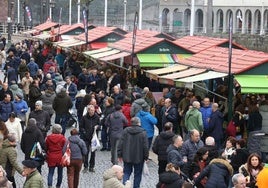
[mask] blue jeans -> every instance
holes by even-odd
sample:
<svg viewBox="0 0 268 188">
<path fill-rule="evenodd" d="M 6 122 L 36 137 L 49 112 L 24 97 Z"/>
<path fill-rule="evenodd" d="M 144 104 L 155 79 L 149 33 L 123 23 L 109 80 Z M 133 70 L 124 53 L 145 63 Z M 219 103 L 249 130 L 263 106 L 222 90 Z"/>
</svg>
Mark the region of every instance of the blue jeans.
<svg viewBox="0 0 268 188">
<path fill-rule="evenodd" d="M 149 137 L 151 138 L 148 138 L 148 149 L 150 150 L 153 139 L 153 137 Z"/>
<path fill-rule="evenodd" d="M 62 135 L 64 135 L 66 130 L 66 128 L 69 118 L 69 114 L 56 114 L 55 121 L 56 124 L 60 124 L 62 127 Z"/>
<path fill-rule="evenodd" d="M 140 187 L 140 183 L 142 178 L 142 174 L 143 168 L 144 163 L 135 164 L 131 163 L 128 163 L 124 162 L 124 170 L 123 183 L 125 184 L 126 181 L 129 180 L 130 177 L 132 173 L 133 168 L 134 166 L 134 183 L 133 188 L 138 188 Z"/>
<path fill-rule="evenodd" d="M 56 186 L 59 187 L 61 186 L 63 174 L 63 167 L 59 166 L 57 166 L 58 174 L 57 178 L 57 182 Z M 54 167 L 49 167 L 48 180 L 47 179 L 48 185 L 48 186 L 52 186 L 53 182 L 53 179 L 54 171 L 56 167 L 56 166 Z"/>
</svg>

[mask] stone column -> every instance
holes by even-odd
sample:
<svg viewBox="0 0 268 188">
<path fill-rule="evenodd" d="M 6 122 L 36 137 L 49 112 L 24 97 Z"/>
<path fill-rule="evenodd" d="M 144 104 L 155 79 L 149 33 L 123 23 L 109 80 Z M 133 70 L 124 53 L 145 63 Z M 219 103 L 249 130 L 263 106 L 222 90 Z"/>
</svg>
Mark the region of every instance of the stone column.
<svg viewBox="0 0 268 188">
<path fill-rule="evenodd" d="M 169 28 L 169 32 L 173 32 L 173 25 L 174 13 L 174 9 L 170 9 L 170 15 Z"/>
</svg>

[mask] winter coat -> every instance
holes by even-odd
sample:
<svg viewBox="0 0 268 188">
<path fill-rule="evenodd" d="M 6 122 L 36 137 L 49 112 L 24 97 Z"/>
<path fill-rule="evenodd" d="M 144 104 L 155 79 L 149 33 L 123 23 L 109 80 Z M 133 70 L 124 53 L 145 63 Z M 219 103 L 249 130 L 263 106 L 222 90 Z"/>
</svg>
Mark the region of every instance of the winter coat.
<svg viewBox="0 0 268 188">
<path fill-rule="evenodd" d="M 93 116 L 89 116 L 89 113 L 87 113 L 87 114 L 83 116 L 80 124 L 79 125 L 80 137 L 85 141 L 89 141 L 91 144 L 91 142 L 93 135 L 94 131 L 94 127 L 97 125 L 100 125 L 100 120 L 99 116 L 95 113 Z"/>
<path fill-rule="evenodd" d="M 188 110 L 185 116 L 185 125 L 188 131 L 190 131 L 194 129 L 198 130 L 199 132 L 203 132 L 203 126 L 202 115 L 200 111 L 196 108 L 193 108 Z"/>
<path fill-rule="evenodd" d="M 29 105 L 31 109 L 31 110 L 35 109 L 35 102 L 39 100 L 41 100 L 42 93 L 41 92 L 40 88 L 37 87 L 33 85 L 30 85 L 29 96 Z"/>
<path fill-rule="evenodd" d="M 108 126 L 109 130 L 110 137 L 115 138 L 120 138 L 122 135 L 123 131 L 123 127 L 127 125 L 128 122 L 126 118 L 122 112 L 120 111 L 116 111 L 112 113 L 106 118 L 106 120 L 105 124 Z"/>
<path fill-rule="evenodd" d="M 263 132 L 261 131 L 253 131 L 249 133 L 247 141 L 247 148 L 250 154 L 251 153 L 256 153 L 260 155 L 261 157 L 261 153 L 260 149 L 263 136 L 259 136 L 254 134 L 261 133 Z"/>
<path fill-rule="evenodd" d="M 156 138 L 153 144 L 153 145 L 152 149 L 154 153 L 158 155 L 158 161 L 167 161 L 167 149 L 169 145 L 173 143 L 173 140 L 172 140 L 175 135 L 172 131 L 164 131 L 166 132 L 161 132 Z"/>
<path fill-rule="evenodd" d="M 128 121 L 127 127 L 128 126 L 132 125 L 130 123 L 131 117 L 130 113 L 131 109 L 131 104 L 123 104 L 122 109 L 123 114 L 124 114 Z"/>
<path fill-rule="evenodd" d="M 43 188 L 45 187 L 44 184 L 43 178 L 39 172 L 37 171 L 39 170 L 35 170 L 35 171 L 31 173 L 31 174 L 26 177 L 26 180 L 23 186 L 23 188 Z"/>
<path fill-rule="evenodd" d="M 223 138 L 223 124 L 224 118 L 223 120 L 223 115 L 220 111 L 216 110 L 218 111 L 212 112 L 208 125 L 207 130 L 208 137 L 209 136 L 213 137 L 216 141 L 222 140 Z"/>
<path fill-rule="evenodd" d="M 16 95 L 19 94 L 22 96 L 23 96 L 23 92 L 19 87 L 17 84 L 13 84 L 9 87 L 13 95 L 13 97 L 14 99 Z"/>
<path fill-rule="evenodd" d="M 126 183 L 126 185 L 123 185 L 121 181 L 119 180 L 118 179 L 116 174 L 113 169 L 109 169 L 105 171 L 103 175 L 103 188 L 131 188 L 131 183 Z"/>
<path fill-rule="evenodd" d="M 262 105 L 259 107 L 259 111 L 262 116 L 262 129 L 261 129 L 265 134 L 266 135 L 261 138 L 261 143 L 260 148 L 261 152 L 268 152 L 268 105 Z"/>
<path fill-rule="evenodd" d="M 155 117 L 156 117 L 158 121 L 156 125 L 158 127 L 159 131 L 159 134 L 162 130 L 162 108 L 163 106 L 156 104 L 155 107 Z"/>
<path fill-rule="evenodd" d="M 147 160 L 149 155 L 148 142 L 147 136 L 145 130 L 139 126 L 133 125 L 131 125 L 131 126 L 124 129 L 123 132 L 118 149 L 118 156 L 119 158 L 123 158 L 123 161 L 127 163 L 138 164 L 142 163 L 146 160 Z"/>
<path fill-rule="evenodd" d="M 114 100 L 114 105 L 119 105 L 117 104 L 122 105 L 123 105 L 124 100 L 124 96 L 125 97 L 123 93 L 119 92 L 118 94 L 113 93 L 111 96 Z"/>
<path fill-rule="evenodd" d="M 173 127 L 175 127 L 176 128 L 178 124 L 178 111 L 177 109 L 173 104 L 167 111 L 165 106 L 163 107 L 161 112 L 162 116 L 162 127 L 164 127 L 164 126 L 167 122 L 171 122 L 173 123 Z M 167 114 L 169 115 L 165 115 L 165 112 L 169 113 Z"/>
<path fill-rule="evenodd" d="M 8 102 L 8 103 L 4 101 L 1 101 L 0 104 L 0 119 L 5 122 L 8 120 L 10 113 L 15 111 L 15 108 L 12 102 Z"/>
<path fill-rule="evenodd" d="M 255 169 L 257 172 L 255 176 L 249 171 L 247 163 L 242 165 L 241 165 L 239 169 L 239 173 L 243 174 L 245 177 L 249 177 L 249 181 L 246 185 L 247 187 L 252 188 L 256 188 L 255 183 L 256 185 L 256 180 L 258 175 L 263 168 L 263 167 L 262 165 L 260 169 Z"/>
<path fill-rule="evenodd" d="M 165 172 L 159 175 L 159 182 L 156 186 L 156 188 L 163 188 L 161 187 L 168 188 L 181 188 L 183 183 L 184 183 L 184 181 L 180 176 L 180 175 L 175 172 L 170 171 L 166 171 L 168 172 Z"/>
<path fill-rule="evenodd" d="M 70 96 L 72 101 L 76 100 L 75 99 L 75 97 L 77 93 L 77 87 L 75 83 L 71 83 L 68 89 L 69 94 L 69 96 Z M 67 90 L 67 82 L 64 86 L 64 88 L 66 88 Z"/>
<path fill-rule="evenodd" d="M 6 171 L 8 176 L 14 176 L 15 172 L 15 169 L 18 173 L 22 174 L 23 170 L 19 165 L 17 161 L 18 161 L 17 156 L 16 145 L 12 144 L 7 140 L 9 139 L 5 139 L 3 142 L 2 147 L 0 150 L 0 164 Z"/>
<path fill-rule="evenodd" d="M 207 176 L 208 178 L 206 185 L 206 188 L 227 188 L 229 184 L 229 181 L 231 177 L 233 174 L 233 169 L 229 162 L 223 159 L 222 159 L 216 158 L 218 159 L 213 159 L 207 167 L 205 167 L 205 168 L 194 181 L 195 183 L 199 183 L 203 178 Z"/>
<path fill-rule="evenodd" d="M 209 124 L 208 120 L 211 116 L 212 112 L 212 110 L 211 106 L 206 106 L 208 107 L 202 107 L 201 106 L 200 111 L 202 115 L 202 118 L 204 130 L 207 130 L 209 128 Z"/>
<path fill-rule="evenodd" d="M 87 154 L 88 150 L 85 143 L 82 139 L 80 139 L 78 135 L 73 135 L 69 137 L 67 142 L 65 142 L 65 144 L 62 151 L 63 154 L 66 150 L 68 143 L 71 151 L 71 160 L 82 160 L 85 155 Z"/>
<path fill-rule="evenodd" d="M 15 114 L 16 112 L 17 117 L 21 119 L 21 121 L 25 121 L 26 119 L 26 114 L 28 110 L 28 106 L 26 102 L 26 100 L 25 102 L 22 98 L 21 100 L 17 100 L 19 101 L 15 100 L 13 101 L 14 109 Z"/>
<path fill-rule="evenodd" d="M 55 134 L 51 133 L 53 134 L 48 135 L 45 141 L 46 145 L 46 154 L 47 152 L 46 160 L 49 167 L 52 167 L 59 166 L 61 161 L 62 155 L 62 151 L 66 141 L 66 138 L 61 134 Z"/>
<path fill-rule="evenodd" d="M 9 132 L 9 134 L 14 134 L 16 138 L 16 142 L 20 142 L 21 141 L 22 133 L 22 129 L 20 121 L 21 121 L 20 119 L 16 117 L 12 123 L 9 119 L 7 120 L 9 121 L 5 122 L 7 128 Z"/>
<path fill-rule="evenodd" d="M 106 119 L 110 116 L 109 115 L 115 111 L 115 109 L 113 105 L 109 105 L 111 106 L 106 106 L 105 110 L 103 112 L 103 119 L 101 121 L 101 125 L 105 127 L 107 127 L 106 123 Z"/>
<path fill-rule="evenodd" d="M 145 129 L 147 134 L 148 139 L 149 138 L 152 138 L 154 135 L 154 126 L 157 122 L 157 119 L 149 112 L 147 112 L 142 110 L 138 112 L 136 116 L 140 118 L 141 122 L 141 127 Z"/>
<path fill-rule="evenodd" d="M 43 67 L 43 71 L 45 75 L 47 74 L 50 68 L 51 67 L 55 67 L 56 70 L 57 65 L 52 61 L 48 61 L 44 63 Z"/>
<path fill-rule="evenodd" d="M 131 111 L 130 113 L 131 117 L 137 116 L 135 115 L 141 110 L 149 112 L 150 111 L 150 107 L 146 101 L 142 98 L 138 98 L 140 99 L 136 99 L 132 104 L 131 107 Z"/>
<path fill-rule="evenodd" d="M 248 122 L 247 124 L 247 128 L 248 132 L 257 131 L 262 129 L 262 115 L 258 112 L 260 111 L 255 111 L 257 112 L 253 112 L 249 114 Z"/>
<path fill-rule="evenodd" d="M 31 151 L 35 143 L 35 142 L 39 142 L 42 148 L 44 149 L 45 147 L 45 141 L 43 135 L 39 129 L 34 125 L 30 125 L 32 126 L 27 126 L 25 130 L 22 135 L 21 144 L 20 142 L 21 148 L 22 150 L 25 155 L 25 159 L 30 159 L 30 157 Z"/>
<path fill-rule="evenodd" d="M 47 132 L 50 128 L 51 124 L 51 119 L 48 113 L 49 112 L 47 112 L 43 110 L 35 110 L 31 112 L 29 116 L 29 120 L 30 118 L 34 118 L 36 120 L 36 124 L 39 129 L 43 132 Z"/>
<path fill-rule="evenodd" d="M 166 153 L 167 151 L 167 162 L 170 163 L 174 164 L 180 167 L 181 169 L 184 164 L 183 158 L 180 152 L 180 149 L 176 147 L 172 144 L 171 143 L 168 147 Z"/>
<path fill-rule="evenodd" d="M 11 97 L 11 101 L 13 101 L 14 100 L 12 91 L 9 89 L 6 90 L 6 91 L 2 88 L 0 91 L 0 101 L 3 101 L 4 99 L 5 94 L 9 94 Z"/>
<path fill-rule="evenodd" d="M 182 156 L 187 156 L 188 161 L 193 161 L 195 155 L 198 149 L 202 148 L 204 145 L 203 141 L 201 140 L 200 140 L 196 143 L 195 143 L 189 139 L 185 141 L 182 146 L 181 153 Z"/>
<path fill-rule="evenodd" d="M 52 116 L 54 112 L 52 105 L 55 97 L 56 97 L 55 93 L 45 92 L 46 93 L 42 94 L 42 100 L 43 104 L 42 109 L 47 112 L 48 112 L 50 116 Z"/>
<path fill-rule="evenodd" d="M 56 114 L 62 115 L 66 114 L 65 115 L 69 113 L 69 109 L 73 106 L 71 98 L 64 92 L 61 92 L 57 94 L 53 101 L 53 102 L 52 106 L 55 111 Z"/>
<path fill-rule="evenodd" d="M 35 62 L 31 61 L 31 62 L 27 64 L 28 70 L 29 68 L 30 76 L 32 77 L 36 76 L 37 72 L 39 68 L 37 64 Z"/>
<path fill-rule="evenodd" d="M 236 152 L 231 156 L 231 160 L 230 164 L 231 164 L 233 168 L 235 173 L 237 173 L 240 166 L 246 163 L 249 155 L 249 151 L 245 148 L 240 148 L 242 149 L 236 149 Z"/>
</svg>

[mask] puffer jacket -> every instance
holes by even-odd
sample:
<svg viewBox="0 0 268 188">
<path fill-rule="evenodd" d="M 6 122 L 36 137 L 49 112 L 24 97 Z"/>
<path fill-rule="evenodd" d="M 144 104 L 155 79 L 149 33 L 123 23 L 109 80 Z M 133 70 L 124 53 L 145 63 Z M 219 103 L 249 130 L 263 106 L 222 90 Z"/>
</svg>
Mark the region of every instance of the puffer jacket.
<svg viewBox="0 0 268 188">
<path fill-rule="evenodd" d="M 159 178 L 159 182 L 156 187 L 157 188 L 163 188 L 161 187 L 170 188 L 179 188 L 183 186 L 181 185 L 185 182 L 184 181 L 180 176 L 180 175 L 175 172 L 170 171 L 166 171 L 168 172 L 165 172 L 161 174 L 160 174 Z"/>
<path fill-rule="evenodd" d="M 166 151 L 169 145 L 173 143 L 172 138 L 173 138 L 175 134 L 171 131 L 164 131 L 166 132 L 161 132 L 156 138 L 153 145 L 152 149 L 154 153 L 158 155 L 158 160 L 161 161 L 167 161 L 167 153 Z"/>
<path fill-rule="evenodd" d="M 216 141 L 218 141 L 222 139 L 223 139 L 223 115 L 220 111 L 216 110 L 218 111 L 212 112 L 208 125 L 207 130 L 207 132 L 208 136 L 212 136 Z"/>
<path fill-rule="evenodd" d="M 23 170 L 19 165 L 17 161 L 17 155 L 16 148 L 15 150 L 16 145 L 13 145 L 6 139 L 3 141 L 2 148 L 0 151 L 0 164 L 6 171 L 9 176 L 14 176 L 15 172 L 15 170 L 21 174 L 22 174 Z"/>
<path fill-rule="evenodd" d="M 180 149 L 176 147 L 172 144 L 170 144 L 167 149 L 167 162 L 170 163 L 174 164 L 180 167 L 181 169 L 184 164 L 183 158 L 180 152 Z"/>
<path fill-rule="evenodd" d="M 13 97 L 14 99 L 16 95 L 19 94 L 22 96 L 23 96 L 23 91 L 21 90 L 17 84 L 12 84 L 10 87 L 10 89 L 13 95 Z"/>
<path fill-rule="evenodd" d="M 208 178 L 206 185 L 206 188 L 216 188 L 214 187 L 221 188 L 227 188 L 231 177 L 233 174 L 233 169 L 231 165 L 230 165 L 228 161 L 223 159 L 217 158 L 218 159 L 213 159 L 208 166 L 204 168 L 204 169 L 200 174 L 194 181 L 197 185 L 206 175 Z"/>
<path fill-rule="evenodd" d="M 122 112 L 120 111 L 116 111 L 112 113 L 106 118 L 106 120 L 105 124 L 109 127 L 109 132 L 111 137 L 114 138 L 120 138 L 122 135 L 123 131 L 123 127 L 127 125 L 128 122 L 126 118 Z"/>
<path fill-rule="evenodd" d="M 83 116 L 80 125 L 79 123 L 79 128 L 80 136 L 83 140 L 91 142 L 93 136 L 94 130 L 94 128 L 96 125 L 100 125 L 100 117 L 99 117 L 96 112 L 93 116 L 89 116 L 89 113 L 87 113 L 87 114 Z"/>
<path fill-rule="evenodd" d="M 55 93 L 44 92 L 46 93 L 42 94 L 42 100 L 43 104 L 42 108 L 43 110 L 48 112 L 50 114 L 48 115 L 53 115 L 54 111 L 52 106 L 55 96 L 56 96 Z"/>
<path fill-rule="evenodd" d="M 49 134 L 46 139 L 46 143 L 47 155 L 46 160 L 49 167 L 53 167 L 59 165 L 60 165 L 61 160 L 62 156 L 62 150 L 65 144 L 66 140 L 66 138 L 61 134 Z"/>
<path fill-rule="evenodd" d="M 150 111 L 150 107 L 146 101 L 144 100 L 146 99 L 140 98 L 138 99 L 137 99 L 132 103 L 131 108 L 131 109 L 130 113 L 131 117 L 137 116 L 135 115 L 141 110 L 146 111 Z"/>
<path fill-rule="evenodd" d="M 199 132 L 203 132 L 203 126 L 202 115 L 200 111 L 196 108 L 191 108 L 193 109 L 189 109 L 186 114 L 185 119 L 185 124 L 188 131 L 195 129 L 199 131 Z"/>
<path fill-rule="evenodd" d="M 35 171 L 31 173 L 31 174 L 27 176 L 26 180 L 23 186 L 23 188 L 32 188 L 34 187 L 43 188 L 45 187 L 44 184 L 43 178 L 39 172 L 37 171 L 39 170 L 35 170 Z"/>
<path fill-rule="evenodd" d="M 128 127 L 123 130 L 123 135 L 122 135 L 118 149 L 118 156 L 119 158 L 123 158 L 123 161 L 127 163 L 139 164 L 144 162 L 144 161 L 148 159 L 149 154 L 148 143 L 147 135 L 145 130 L 139 126 L 135 125 L 131 125 L 133 126 Z"/>
<path fill-rule="evenodd" d="M 52 106 L 55 111 L 56 114 L 61 114 L 59 115 L 67 114 L 69 113 L 69 109 L 72 108 L 72 101 L 70 97 L 65 93 L 67 92 L 62 92 L 58 93 L 54 99 Z"/>
<path fill-rule="evenodd" d="M 63 148 L 62 153 L 64 153 L 65 152 L 67 148 L 67 144 L 69 143 L 69 145 L 71 152 L 71 160 L 75 159 L 76 160 L 82 160 L 83 158 L 87 153 L 87 148 L 85 142 L 81 139 L 80 139 L 78 135 L 73 135 L 69 137 L 67 142 L 65 144 Z"/>
<path fill-rule="evenodd" d="M 0 103 L 0 119 L 5 122 L 8 120 L 10 113 L 15 111 L 15 108 L 13 104 L 14 103 L 2 101 Z"/>
<path fill-rule="evenodd" d="M 125 185 L 122 184 L 120 180 L 118 180 L 117 176 L 113 169 L 109 169 L 105 171 L 103 175 L 103 188 L 131 188 L 131 184 L 130 182 Z"/>
<path fill-rule="evenodd" d="M 145 129 L 147 134 L 148 139 L 149 138 L 152 138 L 154 135 L 154 126 L 157 122 L 157 119 L 149 112 L 147 112 L 142 110 L 138 112 L 136 116 L 140 118 L 141 122 L 141 127 Z"/>
</svg>

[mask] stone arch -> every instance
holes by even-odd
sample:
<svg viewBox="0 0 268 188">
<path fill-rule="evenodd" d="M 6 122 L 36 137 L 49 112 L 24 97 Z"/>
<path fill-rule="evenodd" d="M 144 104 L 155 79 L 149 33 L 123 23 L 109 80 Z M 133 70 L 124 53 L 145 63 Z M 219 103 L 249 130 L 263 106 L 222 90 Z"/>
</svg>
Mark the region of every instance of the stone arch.
<svg viewBox="0 0 268 188">
<path fill-rule="evenodd" d="M 224 14 L 222 9 L 219 9 L 216 14 L 216 26 L 214 27 L 216 27 L 215 31 L 218 32 L 222 32 L 223 30 L 223 20 Z"/>
<path fill-rule="evenodd" d="M 253 29 L 254 29 L 253 33 L 256 34 L 260 34 L 261 26 L 261 11 L 258 9 L 257 9 L 254 14 L 254 19 L 253 17 L 254 21 L 254 25 Z"/>
<path fill-rule="evenodd" d="M 235 28 L 235 32 L 240 33 L 242 32 L 242 28 L 243 16 L 244 18 L 242 11 L 239 9 L 238 9 L 235 14 L 234 22 Z"/>
<path fill-rule="evenodd" d="M 247 9 L 249 10 L 246 10 L 245 15 L 245 19 L 244 17 L 245 23 L 245 33 L 251 33 L 252 18 L 252 15 L 251 10 Z"/>
<path fill-rule="evenodd" d="M 183 22 L 183 14 L 177 7 L 173 12 L 173 31 L 179 31 L 182 26 Z"/>
<path fill-rule="evenodd" d="M 170 10 L 166 8 L 164 9 L 163 9 L 161 17 L 162 17 L 162 27 L 164 32 L 165 32 L 169 30 L 169 23 L 168 19 L 170 11 Z"/>
<path fill-rule="evenodd" d="M 267 8 L 264 12 L 264 15 L 263 20 L 264 18 L 263 22 L 264 26 L 263 24 L 264 33 L 262 34 L 264 34 L 268 33 L 268 10 Z"/>
<path fill-rule="evenodd" d="M 190 29 L 191 13 L 191 10 L 189 9 L 185 9 L 184 14 L 184 27 L 186 32 L 188 32 Z"/>
<path fill-rule="evenodd" d="M 203 12 L 203 10 L 199 9 L 197 9 L 195 13 L 195 18 L 196 16 L 195 23 L 196 21 L 195 26 L 196 26 L 195 30 L 198 32 L 202 32 L 203 30 L 203 25 L 204 27 L 203 22 L 204 18 L 202 17 L 204 17 Z"/>
<path fill-rule="evenodd" d="M 227 29 L 228 33 L 229 31 L 229 29 L 230 17 L 233 16 L 233 11 L 230 9 L 229 8 L 226 12 L 226 20 L 225 18 L 226 22 L 226 25 L 225 25 Z"/>
</svg>

